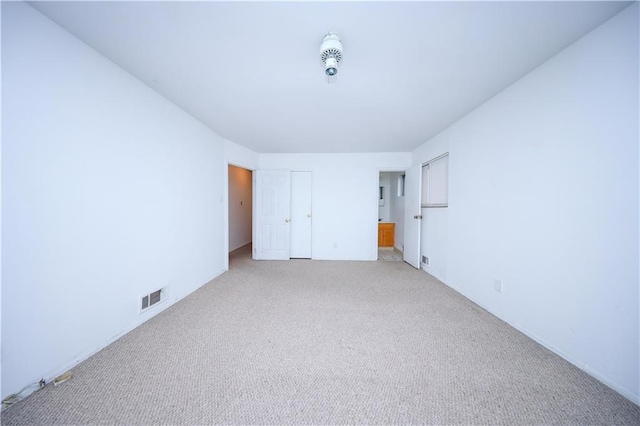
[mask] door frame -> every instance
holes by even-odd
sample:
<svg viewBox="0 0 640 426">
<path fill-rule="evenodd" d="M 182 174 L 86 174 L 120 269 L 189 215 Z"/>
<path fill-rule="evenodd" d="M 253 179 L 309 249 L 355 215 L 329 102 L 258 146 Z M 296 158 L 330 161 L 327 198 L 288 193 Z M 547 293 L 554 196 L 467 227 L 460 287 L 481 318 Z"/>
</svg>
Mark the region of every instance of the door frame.
<svg viewBox="0 0 640 426">
<path fill-rule="evenodd" d="M 220 200 L 223 205 L 223 235 L 224 271 L 229 271 L 229 167 L 230 165 L 251 171 L 252 175 L 252 244 L 253 242 L 253 232 L 255 225 L 255 178 L 254 173 L 257 169 L 250 166 L 239 162 L 231 161 L 225 159 L 224 166 L 223 186 L 224 190 Z"/>
<path fill-rule="evenodd" d="M 378 240 L 379 206 L 379 185 L 380 173 L 406 173 L 407 168 L 388 167 L 389 168 L 380 168 L 377 170 L 375 192 L 376 196 L 375 201 L 376 208 L 375 221 L 375 236 L 376 234 L 375 243 L 375 260 L 378 260 Z M 394 191 L 394 188 L 390 186 L 390 191 Z M 395 249 L 395 240 L 393 249 Z"/>
</svg>

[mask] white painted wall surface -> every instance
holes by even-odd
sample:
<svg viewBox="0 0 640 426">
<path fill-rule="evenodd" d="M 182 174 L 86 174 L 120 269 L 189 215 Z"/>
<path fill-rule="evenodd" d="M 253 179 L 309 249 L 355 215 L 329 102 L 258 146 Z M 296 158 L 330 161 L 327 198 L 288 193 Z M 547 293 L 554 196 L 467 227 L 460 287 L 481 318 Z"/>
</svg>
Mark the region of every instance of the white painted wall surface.
<svg viewBox="0 0 640 426">
<path fill-rule="evenodd" d="M 228 140 L 224 140 L 224 149 L 226 162 L 241 167 L 251 170 L 257 169 L 259 164 L 259 154 L 251 150 Z"/>
<path fill-rule="evenodd" d="M 313 212 L 312 255 L 314 259 L 349 260 L 377 260 L 377 254 L 379 169 L 403 170 L 409 166 L 411 161 L 411 153 L 365 153 L 361 154 L 260 154 L 260 168 L 266 170 L 272 169 L 305 170 L 313 172 Z"/>
<path fill-rule="evenodd" d="M 2 179 L 2 398 L 43 377 L 52 378 L 223 272 L 223 194 L 225 177 L 223 139 L 27 5 L 27 3 L 2 3 L 3 128 Z M 169 301 L 138 316 L 138 297 L 148 291 L 169 285 Z"/>
<path fill-rule="evenodd" d="M 433 262 L 428 269 L 458 291 L 568 359 L 634 401 L 639 402 L 639 283 L 638 216 L 639 194 L 638 3 L 632 5 L 413 152 L 416 164 L 450 151 L 449 209 L 425 209 L 423 248 Z M 502 295 L 492 289 L 496 278 L 505 282 Z"/>
<path fill-rule="evenodd" d="M 229 252 L 230 252 L 252 242 L 252 172 L 246 169 L 229 165 L 228 170 L 229 194 L 228 192 L 229 206 Z"/>
</svg>

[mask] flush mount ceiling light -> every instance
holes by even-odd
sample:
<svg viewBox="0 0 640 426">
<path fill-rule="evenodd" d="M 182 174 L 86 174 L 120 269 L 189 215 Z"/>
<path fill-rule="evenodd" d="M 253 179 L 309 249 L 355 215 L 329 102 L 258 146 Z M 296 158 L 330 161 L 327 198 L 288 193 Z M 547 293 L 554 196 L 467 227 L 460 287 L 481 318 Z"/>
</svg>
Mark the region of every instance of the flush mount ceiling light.
<svg viewBox="0 0 640 426">
<path fill-rule="evenodd" d="M 338 64 L 341 62 L 343 54 L 342 44 L 338 35 L 332 32 L 328 32 L 324 37 L 320 47 L 320 58 L 325 68 L 325 73 L 328 78 L 336 76 L 338 69 Z"/>
</svg>

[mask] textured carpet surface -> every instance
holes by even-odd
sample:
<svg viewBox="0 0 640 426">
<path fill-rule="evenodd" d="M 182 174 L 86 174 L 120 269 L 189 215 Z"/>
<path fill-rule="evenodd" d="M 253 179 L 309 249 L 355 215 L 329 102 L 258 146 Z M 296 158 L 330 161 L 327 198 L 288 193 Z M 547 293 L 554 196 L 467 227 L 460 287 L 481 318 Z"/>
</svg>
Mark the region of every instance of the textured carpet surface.
<svg viewBox="0 0 640 426">
<path fill-rule="evenodd" d="M 74 368 L 74 378 L 60 386 L 49 385 L 2 413 L 2 425 L 70 424 L 408 424 L 640 424 L 640 408 L 421 271 L 416 270 L 402 262 L 251 261 L 244 250 L 231 257 L 230 270 Z"/>
<path fill-rule="evenodd" d="M 388 249 L 384 248 L 379 248 L 378 251 L 378 260 L 387 261 L 403 261 L 403 257 L 402 254 L 396 251 L 392 248 Z"/>
</svg>

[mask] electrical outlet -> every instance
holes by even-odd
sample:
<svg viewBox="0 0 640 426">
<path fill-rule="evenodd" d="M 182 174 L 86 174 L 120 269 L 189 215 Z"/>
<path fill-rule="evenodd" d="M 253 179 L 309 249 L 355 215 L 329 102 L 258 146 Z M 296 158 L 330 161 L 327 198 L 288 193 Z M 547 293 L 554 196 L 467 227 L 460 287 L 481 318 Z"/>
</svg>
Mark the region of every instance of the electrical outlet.
<svg viewBox="0 0 640 426">
<path fill-rule="evenodd" d="M 503 283 L 501 280 L 495 279 L 494 282 L 494 290 L 497 292 L 502 293 L 503 291 Z"/>
<path fill-rule="evenodd" d="M 423 255 L 422 258 L 422 263 L 426 265 L 429 265 L 429 259 L 428 257 Z"/>
</svg>

